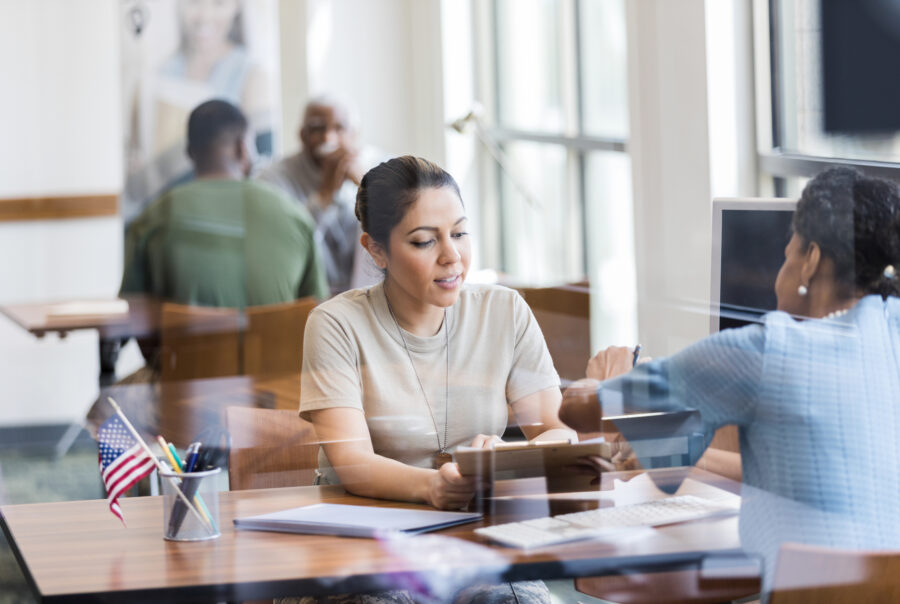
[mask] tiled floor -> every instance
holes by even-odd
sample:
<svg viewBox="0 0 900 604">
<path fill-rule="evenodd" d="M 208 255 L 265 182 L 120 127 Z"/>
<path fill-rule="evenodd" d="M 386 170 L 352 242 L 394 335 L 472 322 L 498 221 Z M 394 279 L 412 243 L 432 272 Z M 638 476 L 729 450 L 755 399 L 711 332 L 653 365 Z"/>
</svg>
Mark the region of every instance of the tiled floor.
<svg viewBox="0 0 900 604">
<path fill-rule="evenodd" d="M 66 455 L 58 459 L 53 458 L 53 443 L 32 443 L 25 447 L 0 447 L 0 504 L 11 504 L 104 498 L 104 494 L 99 476 L 96 445 L 92 441 L 81 439 Z M 8 604 L 34 601 L 4 535 L 0 532 L 0 604 Z"/>
</svg>

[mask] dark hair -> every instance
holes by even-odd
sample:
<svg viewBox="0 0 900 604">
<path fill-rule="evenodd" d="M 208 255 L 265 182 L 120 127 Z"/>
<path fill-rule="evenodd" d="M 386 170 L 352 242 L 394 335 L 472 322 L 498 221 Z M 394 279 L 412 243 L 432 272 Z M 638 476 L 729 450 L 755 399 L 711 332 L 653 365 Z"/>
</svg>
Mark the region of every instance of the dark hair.
<svg viewBox="0 0 900 604">
<path fill-rule="evenodd" d="M 416 201 L 420 190 L 428 188 L 451 188 L 461 200 L 459 188 L 452 176 L 433 162 L 417 157 L 406 155 L 382 163 L 368 171 L 363 177 L 357 195 L 355 212 L 364 232 L 387 250 L 391 230 L 400 223 L 411 205 Z"/>
<path fill-rule="evenodd" d="M 187 127 L 188 152 L 195 163 L 202 164 L 210 159 L 211 153 L 217 147 L 223 144 L 229 144 L 241 140 L 247 131 L 248 122 L 242 111 L 236 106 L 224 100 L 210 100 L 199 105 L 190 114 Z"/>
<path fill-rule="evenodd" d="M 879 294 L 884 298 L 900 295 L 900 274 L 894 275 L 886 267 L 894 267 L 900 272 L 900 192 L 896 183 L 879 178 L 869 177 L 854 169 L 839 167 L 826 170 L 809 181 L 802 193 L 793 218 L 793 229 L 806 243 L 813 242 L 818 244 L 823 254 L 834 262 L 836 282 L 847 289 L 848 293 Z"/>
</svg>

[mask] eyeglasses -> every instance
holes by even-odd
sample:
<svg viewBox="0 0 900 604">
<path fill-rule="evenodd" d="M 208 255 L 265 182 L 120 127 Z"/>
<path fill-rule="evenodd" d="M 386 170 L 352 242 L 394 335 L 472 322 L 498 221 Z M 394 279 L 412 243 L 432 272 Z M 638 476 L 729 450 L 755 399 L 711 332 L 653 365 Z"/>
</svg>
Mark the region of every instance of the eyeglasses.
<svg viewBox="0 0 900 604">
<path fill-rule="evenodd" d="M 334 124 L 329 127 L 330 124 L 318 122 L 310 122 L 305 125 L 306 130 L 309 134 L 316 135 L 321 135 L 326 133 L 330 128 L 339 133 L 342 133 L 346 131 L 346 126 L 341 123 Z"/>
</svg>

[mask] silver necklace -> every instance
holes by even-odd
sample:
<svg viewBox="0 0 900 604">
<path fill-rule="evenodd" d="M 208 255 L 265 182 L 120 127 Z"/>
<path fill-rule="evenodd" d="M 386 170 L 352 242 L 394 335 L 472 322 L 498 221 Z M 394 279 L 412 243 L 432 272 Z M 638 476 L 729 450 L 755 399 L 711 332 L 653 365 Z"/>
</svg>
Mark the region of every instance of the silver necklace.
<svg viewBox="0 0 900 604">
<path fill-rule="evenodd" d="M 449 398 L 449 336 L 448 317 L 446 309 L 444 310 L 443 329 L 445 336 L 445 356 L 446 362 L 445 385 L 445 406 L 444 437 L 442 445 L 435 417 L 431 406 L 427 398 L 426 392 L 415 366 L 406 340 L 400 327 L 389 300 L 385 291 L 385 298 L 391 316 L 403 344 L 415 376 L 420 388 L 434 426 L 438 448 L 438 452 L 433 461 L 433 467 L 438 470 L 442 464 L 452 461 L 452 457 L 445 451 L 448 444 L 448 420 Z"/>
</svg>

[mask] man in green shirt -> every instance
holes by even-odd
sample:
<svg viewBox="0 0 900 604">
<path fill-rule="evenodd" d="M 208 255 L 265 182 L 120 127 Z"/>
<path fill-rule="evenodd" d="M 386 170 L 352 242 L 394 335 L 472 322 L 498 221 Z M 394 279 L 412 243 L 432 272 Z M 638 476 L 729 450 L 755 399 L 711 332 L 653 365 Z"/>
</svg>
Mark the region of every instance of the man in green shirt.
<svg viewBox="0 0 900 604">
<path fill-rule="evenodd" d="M 308 212 L 274 187 L 246 180 L 252 163 L 247 140 L 248 122 L 239 109 L 229 103 L 217 100 L 205 102 L 193 110 L 188 120 L 188 153 L 195 167 L 196 180 L 172 189 L 150 204 L 131 224 L 126 234 L 124 272 L 121 293 L 145 293 L 180 304 L 239 308 L 288 302 L 311 295 L 324 300 L 328 295 L 327 279 L 314 242 L 315 225 Z M 158 340 L 151 338 L 139 343 L 148 365 L 123 379 L 120 384 L 150 382 L 159 378 Z M 133 411 L 132 421 L 152 431 L 159 432 L 158 405 L 147 405 Z M 105 399 L 97 399 L 86 420 L 92 432 L 112 411 Z M 109 347 L 107 361 L 114 367 L 116 348 Z"/>
<path fill-rule="evenodd" d="M 192 110 L 188 123 L 188 153 L 195 167 L 196 180 L 172 189 L 153 202 L 130 226 L 126 235 L 122 293 L 146 293 L 181 304 L 240 308 L 285 302 L 311 295 L 323 299 L 329 294 L 325 273 L 314 242 L 315 224 L 307 211 L 273 187 L 246 179 L 251 167 L 251 156 L 247 142 L 248 123 L 241 111 L 227 101 L 211 100 Z"/>
</svg>

